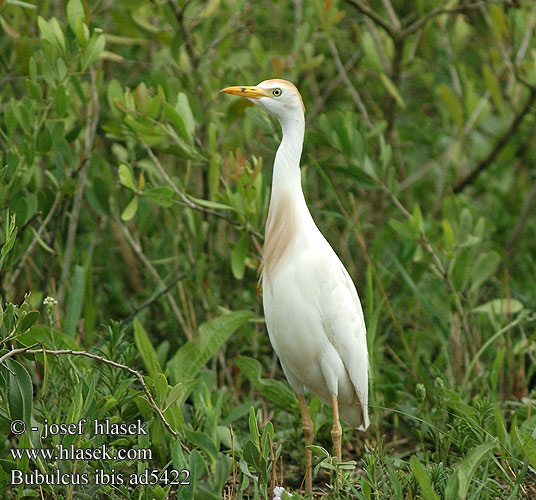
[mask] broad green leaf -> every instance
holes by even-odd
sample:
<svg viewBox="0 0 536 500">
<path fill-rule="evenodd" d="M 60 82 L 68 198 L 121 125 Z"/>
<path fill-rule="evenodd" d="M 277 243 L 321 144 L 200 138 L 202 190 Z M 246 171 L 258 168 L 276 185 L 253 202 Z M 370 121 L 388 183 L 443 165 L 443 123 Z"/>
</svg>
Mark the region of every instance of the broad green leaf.
<svg viewBox="0 0 536 500">
<path fill-rule="evenodd" d="M 404 223 L 401 222 L 395 219 L 390 219 L 389 224 L 393 230 L 394 230 L 401 236 L 406 239 L 414 240 L 418 237 L 418 233 Z"/>
<path fill-rule="evenodd" d="M 120 181 L 124 186 L 136 192 L 137 191 L 137 187 L 132 170 L 126 163 L 120 163 L 118 171 Z"/>
<path fill-rule="evenodd" d="M 106 43 L 105 38 L 103 34 L 98 35 L 94 34 L 90 40 L 81 57 L 81 67 L 82 71 L 84 71 L 95 62 L 101 53 L 104 49 Z"/>
<path fill-rule="evenodd" d="M 536 468 L 536 441 L 527 433 L 521 430 L 516 427 L 515 430 L 516 436 L 520 443 L 522 448 L 523 452 L 529 461 L 532 467 Z"/>
<path fill-rule="evenodd" d="M 172 189 L 166 186 L 154 188 L 143 191 L 142 195 L 147 198 L 161 206 L 166 207 L 170 207 L 173 205 L 173 201 L 174 193 Z"/>
<path fill-rule="evenodd" d="M 7 389 L 7 397 L 10 415 L 11 419 L 19 419 L 25 421 L 28 427 L 31 421 L 33 398 L 33 385 L 29 374 L 25 367 L 20 363 L 12 359 L 6 359 L 6 365 L 9 369 Z"/>
<path fill-rule="evenodd" d="M 127 205 L 123 211 L 121 215 L 121 219 L 125 221 L 127 221 L 133 218 L 137 210 L 138 206 L 138 197 L 135 195 L 132 199 Z"/>
<path fill-rule="evenodd" d="M 188 132 L 186 126 L 184 119 L 176 109 L 168 103 L 164 102 L 162 106 L 164 113 L 175 129 L 180 135 L 184 140 L 189 140 Z"/>
<path fill-rule="evenodd" d="M 471 286 L 470 288 L 471 292 L 477 291 L 483 283 L 489 279 L 495 272 L 501 260 L 500 255 L 494 251 L 481 253 L 478 257 L 472 268 Z"/>
<path fill-rule="evenodd" d="M 493 73 L 491 69 L 488 65 L 484 65 L 483 70 L 484 77 L 488 91 L 489 91 L 493 102 L 499 111 L 501 115 L 505 116 L 505 107 L 503 98 L 497 77 Z"/>
<path fill-rule="evenodd" d="M 454 235 L 452 227 L 448 219 L 444 218 L 442 222 L 443 228 L 443 236 L 445 247 L 448 251 L 452 250 L 454 243 Z"/>
<path fill-rule="evenodd" d="M 524 305 L 519 301 L 515 299 L 505 298 L 499 299 L 494 299 L 478 306 L 472 309 L 472 313 L 485 313 L 491 316 L 504 316 L 508 314 L 516 314 L 524 309 Z"/>
<path fill-rule="evenodd" d="M 213 356 L 236 330 L 254 316 L 250 311 L 234 311 L 215 318 L 203 324 L 199 327 L 197 337 L 183 345 L 177 352 L 169 362 L 168 366 L 170 378 L 174 384 L 186 381 L 194 378 L 207 361 Z"/>
<path fill-rule="evenodd" d="M 215 443 L 211 440 L 209 434 L 205 432 L 197 431 L 186 429 L 185 434 L 188 441 L 196 446 L 206 453 L 214 462 L 218 454 L 218 450 Z"/>
<path fill-rule="evenodd" d="M 195 129 L 195 123 L 194 119 L 189 103 L 187 96 L 183 92 L 179 92 L 177 101 L 176 108 L 179 114 L 183 119 L 186 131 L 186 137 L 190 143 L 192 142 Z"/>
<path fill-rule="evenodd" d="M 35 325 L 30 327 L 29 331 L 21 335 L 17 340 L 26 347 L 36 343 L 43 344 L 44 347 L 48 349 L 55 349 L 53 348 L 65 349 L 80 350 L 81 348 L 79 344 L 71 337 L 65 334 L 64 332 L 56 330 L 44 325 Z M 51 340 L 51 336 L 53 337 L 53 341 Z"/>
<path fill-rule="evenodd" d="M 234 277 L 239 280 L 243 279 L 245 271 L 245 264 L 247 255 L 248 245 L 248 241 L 249 241 L 247 232 L 243 232 L 237 243 L 235 245 L 232 252 L 231 257 L 231 269 Z"/>
<path fill-rule="evenodd" d="M 25 332 L 38 320 L 39 316 L 39 312 L 37 311 L 30 311 L 24 316 L 20 322 L 19 330 L 21 334 Z"/>
<path fill-rule="evenodd" d="M 237 210 L 234 207 L 220 203 L 198 198 L 192 196 L 187 194 L 188 198 L 198 205 L 208 208 L 216 210 Z"/>
<path fill-rule="evenodd" d="M 85 283 L 86 271 L 84 266 L 76 265 L 70 293 L 67 300 L 67 309 L 65 321 L 65 331 L 67 335 L 74 336 L 78 322 L 80 318 L 82 309 L 85 289 Z"/>
<path fill-rule="evenodd" d="M 384 73 L 380 73 L 380 79 L 383 84 L 389 93 L 398 103 L 403 109 L 406 109 L 406 105 L 399 91 L 395 85 L 389 77 Z"/>
<path fill-rule="evenodd" d="M 84 8 L 82 4 L 81 0 L 69 0 L 67 4 L 66 11 L 68 23 L 72 31 L 76 34 L 77 30 L 77 25 L 78 21 L 85 21 L 85 15 Z"/>
<path fill-rule="evenodd" d="M 480 462 L 496 447 L 496 442 L 488 442 L 472 449 L 448 480 L 445 495 L 445 500 L 454 500 L 465 499 L 472 479 Z"/>
<path fill-rule="evenodd" d="M 425 500 L 439 500 L 439 496 L 437 494 L 434 490 L 431 484 L 425 469 L 421 463 L 415 455 L 410 458 L 410 464 L 414 475 L 418 482 Z"/>
<path fill-rule="evenodd" d="M 146 370 L 150 377 L 154 379 L 157 374 L 162 372 L 158 360 L 156 352 L 154 348 L 138 318 L 134 318 L 133 324 L 134 332 L 134 338 L 136 345 L 144 363 Z"/>
<path fill-rule="evenodd" d="M 296 397 L 294 393 L 287 383 L 277 380 L 261 378 L 262 369 L 261 364 L 256 360 L 252 358 L 244 356 L 240 356 L 236 358 L 235 362 L 240 371 L 252 382 L 262 395 L 278 406 L 287 410 L 291 409 L 297 411 L 297 404 Z"/>
<path fill-rule="evenodd" d="M 460 131 L 463 129 L 463 110 L 462 105 L 457 95 L 446 85 L 442 84 L 440 87 L 440 95 L 446 105 L 451 117 L 457 126 Z"/>
</svg>

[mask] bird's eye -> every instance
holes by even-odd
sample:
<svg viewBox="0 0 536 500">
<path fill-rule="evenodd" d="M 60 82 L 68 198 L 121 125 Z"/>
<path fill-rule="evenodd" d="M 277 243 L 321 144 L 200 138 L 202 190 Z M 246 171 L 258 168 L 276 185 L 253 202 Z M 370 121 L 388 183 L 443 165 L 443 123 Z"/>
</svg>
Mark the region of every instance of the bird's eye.
<svg viewBox="0 0 536 500">
<path fill-rule="evenodd" d="M 281 95 L 282 93 L 281 89 L 277 88 L 275 88 L 274 90 L 273 88 L 272 95 L 275 97 L 277 97 Z"/>
</svg>

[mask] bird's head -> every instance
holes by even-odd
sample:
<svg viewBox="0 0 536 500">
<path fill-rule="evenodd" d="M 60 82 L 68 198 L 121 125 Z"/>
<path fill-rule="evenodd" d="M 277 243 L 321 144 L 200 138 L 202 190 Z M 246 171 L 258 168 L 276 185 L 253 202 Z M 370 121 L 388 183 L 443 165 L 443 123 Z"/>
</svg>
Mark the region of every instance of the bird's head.
<svg viewBox="0 0 536 500">
<path fill-rule="evenodd" d="M 262 82 L 255 86 L 235 86 L 224 88 L 220 92 L 244 97 L 260 107 L 267 112 L 273 115 L 282 123 L 290 119 L 303 118 L 304 114 L 304 105 L 300 94 L 296 87 L 290 82 L 282 79 L 271 79 Z"/>
</svg>

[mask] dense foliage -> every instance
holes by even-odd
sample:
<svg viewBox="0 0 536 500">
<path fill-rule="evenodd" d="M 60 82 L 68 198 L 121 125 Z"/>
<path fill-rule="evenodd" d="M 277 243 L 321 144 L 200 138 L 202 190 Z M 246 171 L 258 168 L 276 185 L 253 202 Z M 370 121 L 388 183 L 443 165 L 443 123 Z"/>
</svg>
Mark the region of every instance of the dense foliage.
<svg viewBox="0 0 536 500">
<path fill-rule="evenodd" d="M 271 498 L 275 484 L 297 493 L 303 476 L 303 439 L 298 404 L 274 356 L 264 326 L 257 276 L 270 191 L 271 163 L 281 134 L 278 125 L 244 100 L 220 95 L 219 88 L 279 77 L 294 81 L 306 104 L 307 133 L 302 163 L 303 185 L 313 216 L 356 282 L 366 318 L 371 371 L 371 426 L 365 434 L 346 427 L 342 465 L 330 457 L 331 410 L 312 397 L 309 404 L 315 427 L 315 498 L 345 499 L 534 498 L 536 494 L 536 417 L 531 414 L 535 371 L 536 237 L 536 115 L 536 7 L 531 0 L 381 0 L 246 1 L 242 0 L 4 0 L 0 2 L 0 422 L 0 498 L 215 499 Z M 127 459 L 81 454 L 67 460 L 12 451 L 61 448 L 128 450 Z M 146 424 L 147 432 L 96 434 L 93 422 Z M 81 422 L 81 430 L 56 427 L 45 437 L 45 425 Z M 17 437 L 12 421 L 24 421 L 28 430 Z M 67 484 L 52 484 L 59 473 Z"/>
</svg>

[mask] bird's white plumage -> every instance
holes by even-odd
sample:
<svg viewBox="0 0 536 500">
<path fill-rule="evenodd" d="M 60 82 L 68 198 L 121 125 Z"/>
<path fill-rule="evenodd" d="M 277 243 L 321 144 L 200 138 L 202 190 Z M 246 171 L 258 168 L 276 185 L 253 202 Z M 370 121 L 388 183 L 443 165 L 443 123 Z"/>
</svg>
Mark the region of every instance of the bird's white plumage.
<svg viewBox="0 0 536 500">
<path fill-rule="evenodd" d="M 337 396 L 341 418 L 350 425 L 363 429 L 368 428 L 368 360 L 365 325 L 361 306 L 356 289 L 347 271 L 314 222 L 305 201 L 301 184 L 300 163 L 304 134 L 304 106 L 298 91 L 291 83 L 281 80 L 267 80 L 254 87 L 252 95 L 241 94 L 246 88 L 232 87 L 239 90 L 229 92 L 247 97 L 266 111 L 277 117 L 282 127 L 283 137 L 275 157 L 269 215 L 267 223 L 262 268 L 263 300 L 266 322 L 271 342 L 279 358 L 287 379 L 297 393 L 302 395 L 306 389 L 331 405 L 331 395 Z"/>
</svg>

